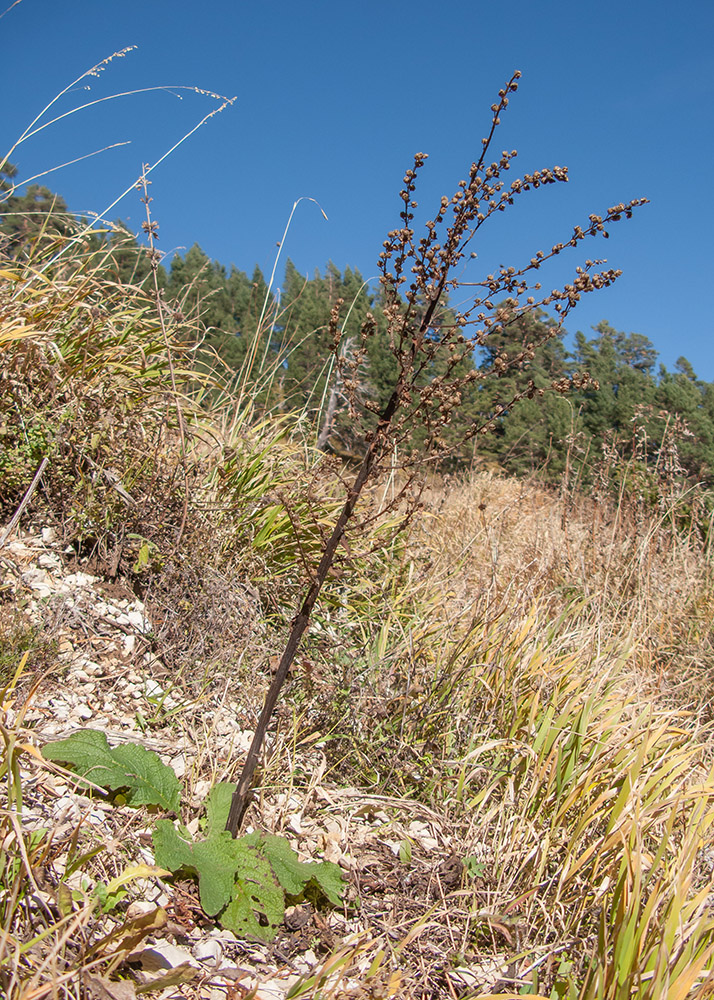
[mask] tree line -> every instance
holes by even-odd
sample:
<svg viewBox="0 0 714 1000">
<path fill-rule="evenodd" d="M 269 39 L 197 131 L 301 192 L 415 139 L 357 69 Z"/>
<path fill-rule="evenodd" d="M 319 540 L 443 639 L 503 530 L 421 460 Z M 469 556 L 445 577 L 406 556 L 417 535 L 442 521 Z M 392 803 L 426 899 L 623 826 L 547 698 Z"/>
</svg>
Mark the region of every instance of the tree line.
<svg viewBox="0 0 714 1000">
<path fill-rule="evenodd" d="M 653 343 L 643 334 L 621 332 L 603 320 L 589 336 L 577 331 L 572 342 L 545 312 L 522 316 L 505 300 L 497 326 L 491 330 L 479 353 L 464 361 L 482 376 L 471 384 L 445 434 L 445 464 L 450 468 L 494 466 L 518 475 L 535 474 L 557 483 L 565 476 L 585 486 L 605 477 L 654 499 L 675 484 L 714 487 L 714 383 L 700 380 L 686 358 L 680 357 L 671 372 L 659 362 Z M 347 458 L 358 453 L 365 422 L 356 422 L 340 383 L 342 366 L 334 364 L 336 317 L 339 313 L 339 353 L 355 356 L 354 381 L 366 414 L 383 406 L 394 382 L 394 357 L 386 340 L 387 325 L 379 295 L 356 270 L 328 264 L 323 273 L 305 276 L 288 260 L 280 286 L 271 289 L 257 266 L 252 274 L 212 261 L 196 243 L 184 255 L 178 254 L 157 272 L 163 299 L 190 331 L 200 365 L 220 363 L 226 382 L 240 388 L 250 377 L 253 403 L 264 413 L 297 412 L 313 427 L 317 445 Z M 0 225 L 6 255 L 27 253 L 40 232 L 68 232 L 75 223 L 61 197 L 35 184 L 20 196 L 13 191 L 14 168 L 6 164 L 0 173 Z M 107 232 L 88 238 L 93 252 L 102 251 L 108 280 L 139 285 L 149 280 L 152 266 L 133 235 L 120 223 Z M 456 453 L 448 448 L 450 438 L 461 441 L 464 422 L 480 424 L 492 414 L 490 431 Z M 377 329 L 360 352 L 360 331 L 370 313 Z M 425 383 L 439 373 L 438 352 L 423 375 Z M 597 382 L 579 386 L 575 373 L 586 371 Z M 448 305 L 434 322 L 450 323 Z M 552 392 L 554 385 L 571 383 L 568 393 Z"/>
</svg>

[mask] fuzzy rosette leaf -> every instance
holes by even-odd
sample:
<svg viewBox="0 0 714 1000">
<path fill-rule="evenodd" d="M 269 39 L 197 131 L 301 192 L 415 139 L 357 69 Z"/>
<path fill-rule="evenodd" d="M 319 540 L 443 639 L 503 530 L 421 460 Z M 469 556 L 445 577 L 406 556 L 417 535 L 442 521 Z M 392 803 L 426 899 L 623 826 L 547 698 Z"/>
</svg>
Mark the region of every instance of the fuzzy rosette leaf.
<svg viewBox="0 0 714 1000">
<path fill-rule="evenodd" d="M 135 807 L 146 805 L 155 805 L 171 812 L 178 812 L 181 786 L 173 770 L 162 762 L 156 753 L 132 743 L 111 748 L 104 732 L 87 729 L 73 733 L 70 737 L 44 745 L 42 753 L 46 759 L 69 764 L 83 778 L 96 785 L 113 790 L 126 789 L 127 803 Z"/>
<path fill-rule="evenodd" d="M 317 888 L 333 906 L 341 906 L 344 887 L 344 881 L 339 867 L 331 862 L 301 862 L 284 837 L 272 835 L 266 835 L 262 837 L 261 849 L 267 858 L 280 884 L 289 896 L 302 896 L 311 885 Z"/>
<path fill-rule="evenodd" d="M 185 831 L 179 832 L 171 821 L 159 820 L 153 836 L 156 863 L 174 872 L 184 869 L 198 878 L 201 903 L 207 914 L 218 917 L 223 926 L 241 936 L 267 941 L 273 939 L 284 917 L 285 897 L 298 898 L 311 888 L 322 894 L 334 905 L 340 905 L 344 886 L 340 869 L 329 862 L 302 863 L 284 838 L 255 832 L 235 840 L 224 830 L 235 785 L 221 782 L 213 788 L 206 802 L 206 838 L 192 842 Z"/>
<path fill-rule="evenodd" d="M 169 820 L 159 820 L 152 835 L 156 863 L 173 872 L 184 869 L 198 877 L 201 904 L 206 913 L 213 916 L 220 912 L 228 903 L 232 894 L 236 876 L 241 866 L 241 854 L 240 841 L 236 841 L 227 833 L 216 834 L 205 840 L 193 842 L 181 836 Z"/>
<path fill-rule="evenodd" d="M 242 937 L 254 937 L 264 941 L 273 940 L 284 918 L 285 908 L 284 890 L 279 883 L 269 862 L 255 846 L 245 843 L 245 837 L 235 843 L 241 846 L 240 859 L 241 863 L 234 885 L 231 901 L 220 916 L 220 922 L 225 928 Z"/>
</svg>

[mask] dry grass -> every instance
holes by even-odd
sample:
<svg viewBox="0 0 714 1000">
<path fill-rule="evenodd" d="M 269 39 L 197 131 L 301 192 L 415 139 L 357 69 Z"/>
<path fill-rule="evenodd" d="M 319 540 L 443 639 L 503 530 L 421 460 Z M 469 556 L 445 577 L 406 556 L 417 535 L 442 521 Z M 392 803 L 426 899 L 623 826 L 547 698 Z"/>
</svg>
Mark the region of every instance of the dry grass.
<svg viewBox="0 0 714 1000">
<path fill-rule="evenodd" d="M 468 609 L 528 608 L 533 600 L 546 601 L 553 620 L 577 604 L 579 621 L 596 623 L 599 643 L 617 638 L 623 645 L 632 644 L 634 661 L 648 685 L 655 683 L 671 697 L 674 689 L 708 684 L 714 660 L 710 636 L 713 624 L 711 554 L 708 545 L 696 534 L 683 535 L 671 529 L 670 511 L 654 511 L 648 516 L 615 498 L 596 502 L 584 496 L 566 502 L 556 491 L 527 482 L 482 473 L 464 481 L 449 482 L 432 503 L 433 513 L 422 521 L 423 535 L 416 540 L 427 560 L 429 577 L 451 593 L 459 617 Z"/>
<path fill-rule="evenodd" d="M 714 785 L 708 703 L 712 673 L 712 568 L 706 544 L 675 534 L 659 514 L 649 520 L 615 502 L 597 505 L 583 497 L 563 515 L 562 498 L 537 485 L 478 473 L 466 480 L 433 484 L 429 509 L 371 597 L 371 630 L 365 621 L 344 678 L 327 669 L 321 701 L 333 707 L 315 720 L 338 730 L 332 756 L 337 774 L 380 793 L 415 798 L 436 810 L 458 845 L 458 856 L 479 859 L 478 886 L 450 896 L 439 919 L 448 923 L 450 939 L 440 940 L 440 957 L 422 940 L 421 973 L 403 995 L 448 996 L 449 969 L 457 959 L 471 971 L 451 985 L 481 982 L 481 990 L 456 995 L 483 996 L 495 961 L 498 995 L 539 993 L 554 997 L 707 996 L 714 943 L 709 882 Z M 333 629 L 355 623 L 345 607 L 331 616 Z M 334 664 L 334 648 L 316 636 L 314 649 Z M 335 716 L 336 689 L 349 690 Z"/>
</svg>

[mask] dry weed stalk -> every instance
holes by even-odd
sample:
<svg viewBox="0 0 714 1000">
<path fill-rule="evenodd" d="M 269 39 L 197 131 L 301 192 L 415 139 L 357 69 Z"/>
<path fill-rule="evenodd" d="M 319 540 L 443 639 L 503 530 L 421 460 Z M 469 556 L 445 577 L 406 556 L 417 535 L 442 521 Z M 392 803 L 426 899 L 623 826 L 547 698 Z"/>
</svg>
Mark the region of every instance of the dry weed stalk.
<svg viewBox="0 0 714 1000">
<path fill-rule="evenodd" d="M 152 219 L 150 206 L 152 199 L 149 195 L 148 188 L 151 183 L 147 176 L 151 165 L 144 163 L 142 170 L 142 174 L 136 186 L 143 191 L 141 200 L 145 207 L 146 217 L 141 229 L 146 233 L 149 246 L 148 256 L 151 268 L 154 300 L 156 307 L 165 349 L 171 384 L 171 390 L 175 405 L 180 442 L 180 453 L 184 488 L 184 492 L 181 521 L 177 534 L 175 548 L 177 548 L 182 538 L 188 516 L 189 490 L 189 481 L 187 461 L 187 434 L 182 404 L 178 391 L 176 375 L 167 325 L 165 305 L 162 300 L 158 279 L 158 269 L 162 256 L 156 247 L 155 242 L 158 238 L 158 223 Z"/>
<path fill-rule="evenodd" d="M 468 391 L 481 380 L 497 378 L 529 362 L 534 356 L 535 343 L 514 356 L 498 355 L 492 373 L 480 372 L 467 362 L 490 335 L 540 307 L 553 306 L 560 320 L 543 338 L 553 337 L 582 294 L 611 285 L 622 273 L 614 269 L 593 270 L 598 262 L 587 260 L 584 267 L 577 267 L 573 282 L 544 295 L 535 274 L 543 264 L 589 237 L 608 234 L 605 225 L 631 216 L 634 208 L 646 202 L 646 198 L 611 206 L 604 215 L 590 214 L 588 226 L 575 226 L 572 236 L 545 252 L 539 250 L 523 267 L 504 267 L 469 286 L 475 290 L 470 308 L 447 316 L 447 294 L 467 284 L 456 274 L 485 221 L 509 207 L 525 190 L 568 180 L 566 168 L 538 170 L 506 185 L 503 177 L 517 153 L 504 151 L 498 160 L 486 163 L 494 135 L 521 75 L 518 71 L 499 92 L 499 100 L 492 105 L 491 126 L 479 156 L 451 198 L 442 197 L 436 216 L 425 224 L 425 235 L 417 241 L 413 227 L 416 181 L 427 155 L 418 153 L 404 178 L 400 227 L 389 232 L 380 255 L 380 281 L 391 352 L 396 363 L 395 386 L 384 409 L 370 401 L 362 402 L 358 373 L 377 324 L 369 314 L 361 330 L 361 343 L 355 352 L 340 354 L 340 305 L 334 307 L 330 322 L 341 386 L 350 399 L 352 417 L 364 427 L 365 454 L 353 481 L 345 485 L 346 499 L 291 628 L 288 641 L 268 692 L 233 800 L 226 829 L 237 835 L 264 737 L 282 687 L 328 573 L 349 529 L 358 537 L 376 517 L 402 510 L 408 520 L 419 507 L 420 473 L 450 450 L 442 434 Z M 365 487 L 395 454 L 404 454 L 402 486 L 387 506 L 356 517 Z M 494 428 L 497 419 L 524 398 L 544 395 L 532 381 L 482 422 L 477 421 L 461 435 L 460 444 Z M 585 373 L 552 382 L 550 390 L 561 393 L 588 385 L 591 376 Z M 508 309 L 499 306 L 498 299 L 509 298 Z"/>
</svg>

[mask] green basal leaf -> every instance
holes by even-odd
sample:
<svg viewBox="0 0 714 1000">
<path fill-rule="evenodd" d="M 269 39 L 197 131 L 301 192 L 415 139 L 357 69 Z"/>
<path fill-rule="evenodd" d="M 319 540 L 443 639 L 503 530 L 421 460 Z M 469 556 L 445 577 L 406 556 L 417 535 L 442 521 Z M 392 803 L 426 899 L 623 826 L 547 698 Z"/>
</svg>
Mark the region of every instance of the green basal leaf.
<svg viewBox="0 0 714 1000">
<path fill-rule="evenodd" d="M 239 841 L 235 841 L 227 832 L 196 843 L 184 840 L 177 833 L 172 823 L 166 820 L 159 820 L 152 836 L 156 863 L 174 872 L 184 868 L 198 876 L 201 905 L 209 915 L 216 915 L 230 900 L 237 872 L 240 866 Z"/>
<path fill-rule="evenodd" d="M 301 862 L 285 838 L 267 834 L 263 839 L 263 849 L 282 887 L 291 896 L 301 895 L 310 883 L 314 883 L 333 906 L 341 906 L 344 882 L 340 868 L 331 862 Z"/>
<path fill-rule="evenodd" d="M 114 790 L 127 789 L 126 802 L 135 807 L 143 805 L 158 805 L 167 811 L 178 812 L 181 786 L 172 769 L 161 762 L 157 754 L 135 744 L 128 744 L 114 748 L 110 747 L 105 733 L 88 729 L 73 733 L 69 738 L 44 745 L 43 755 L 46 759 L 59 761 L 71 765 L 81 777 L 86 778 L 94 784 Z"/>
<path fill-rule="evenodd" d="M 265 858 L 256 861 L 251 877 L 244 880 L 238 879 L 235 884 L 231 901 L 220 917 L 221 924 L 227 929 L 240 936 L 254 937 L 264 941 L 272 940 L 284 918 L 285 903 L 283 890 L 277 883 Z"/>
<path fill-rule="evenodd" d="M 158 820 L 153 837 L 156 864 L 175 872 L 182 869 L 198 877 L 201 903 L 207 914 L 218 917 L 222 925 L 237 934 L 266 941 L 272 940 L 284 916 L 285 896 L 300 897 L 312 886 L 334 905 L 340 905 L 344 886 L 340 868 L 328 862 L 302 863 L 284 838 L 255 832 L 235 840 L 224 829 L 234 785 L 222 782 L 212 790 L 207 800 L 206 838 L 192 842 L 183 829 L 180 833 L 169 820 Z"/>
<path fill-rule="evenodd" d="M 220 782 L 213 786 L 206 799 L 206 818 L 205 822 L 206 838 L 225 830 L 233 794 L 237 786 L 231 782 Z"/>
</svg>

